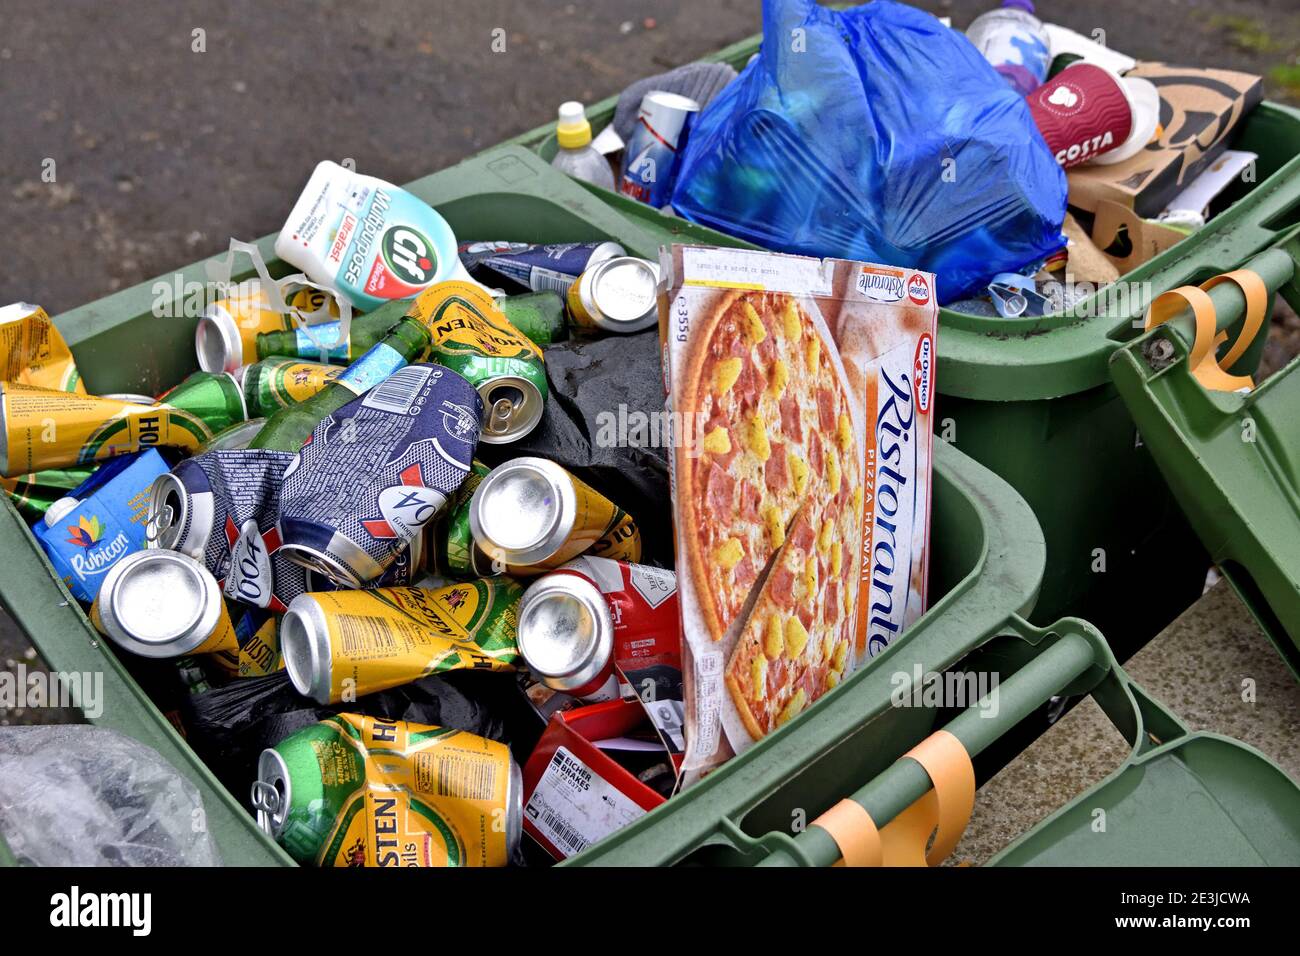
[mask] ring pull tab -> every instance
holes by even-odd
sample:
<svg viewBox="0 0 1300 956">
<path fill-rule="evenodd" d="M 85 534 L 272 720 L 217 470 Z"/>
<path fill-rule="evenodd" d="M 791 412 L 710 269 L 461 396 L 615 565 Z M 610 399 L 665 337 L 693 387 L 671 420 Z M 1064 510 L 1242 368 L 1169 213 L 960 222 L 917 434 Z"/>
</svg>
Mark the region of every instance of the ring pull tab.
<svg viewBox="0 0 1300 956">
<path fill-rule="evenodd" d="M 145 526 L 145 541 L 152 543 L 157 541 L 165 532 L 171 528 L 174 515 L 172 506 L 163 504 L 159 510 L 148 515 Z"/>
<path fill-rule="evenodd" d="M 253 809 L 263 812 L 273 817 L 277 816 L 282 810 L 282 799 L 280 791 L 273 785 L 265 781 L 257 780 L 251 786 L 251 801 Z"/>
<path fill-rule="evenodd" d="M 495 401 L 492 406 L 486 428 L 490 434 L 498 435 L 507 433 L 514 413 L 514 403 L 508 398 L 503 397 Z"/>
</svg>

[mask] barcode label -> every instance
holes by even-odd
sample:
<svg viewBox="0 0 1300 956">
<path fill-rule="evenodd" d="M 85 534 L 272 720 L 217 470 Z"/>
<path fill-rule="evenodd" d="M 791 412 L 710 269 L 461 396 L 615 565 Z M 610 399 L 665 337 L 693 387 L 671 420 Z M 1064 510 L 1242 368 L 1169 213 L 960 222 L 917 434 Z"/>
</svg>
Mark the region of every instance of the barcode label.
<svg viewBox="0 0 1300 956">
<path fill-rule="evenodd" d="M 355 660 L 392 656 L 398 652 L 398 643 L 391 629 L 391 622 L 381 616 L 341 614 L 335 616 L 339 642 L 343 656 Z"/>
<path fill-rule="evenodd" d="M 490 757 L 476 758 L 464 755 L 446 754 L 429 754 L 433 761 L 431 786 L 427 789 L 436 795 L 460 799 L 484 801 L 494 799 L 497 783 L 497 765 Z"/>
<path fill-rule="evenodd" d="M 555 839 L 569 851 L 566 855 L 575 855 L 588 847 L 588 842 L 583 837 L 552 810 L 548 808 L 542 812 L 542 822 L 549 828 Z"/>
<path fill-rule="evenodd" d="M 536 836 L 540 835 L 560 859 L 576 855 L 594 843 L 634 821 L 647 812 L 613 784 L 602 777 L 566 748 L 559 747 L 538 782 L 525 807 L 525 821 Z"/>
<path fill-rule="evenodd" d="M 371 390 L 363 401 L 363 406 L 399 414 L 406 414 L 425 386 L 434 369 L 427 366 L 407 366 L 398 370 Z"/>
<path fill-rule="evenodd" d="M 534 291 L 552 291 L 562 295 L 567 295 L 569 289 L 576 280 L 575 276 L 553 270 L 537 267 L 533 267 L 529 276 L 530 284 Z"/>
</svg>

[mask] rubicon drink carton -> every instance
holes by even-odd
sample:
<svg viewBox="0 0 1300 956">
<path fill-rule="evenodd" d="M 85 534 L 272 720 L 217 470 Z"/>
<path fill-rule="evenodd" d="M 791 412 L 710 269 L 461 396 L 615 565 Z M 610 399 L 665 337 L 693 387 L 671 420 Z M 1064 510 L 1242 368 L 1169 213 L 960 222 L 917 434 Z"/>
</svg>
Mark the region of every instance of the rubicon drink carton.
<svg viewBox="0 0 1300 956">
<path fill-rule="evenodd" d="M 889 645 L 925 610 L 937 306 L 932 274 L 896 267 L 748 251 L 677 245 L 661 250 L 660 320 L 669 408 L 685 439 L 670 455 L 683 642 L 687 750 L 683 767 L 688 782 L 790 720 Z"/>
<path fill-rule="evenodd" d="M 134 455 L 113 460 L 70 494 L 51 505 L 43 519 L 32 530 L 53 566 L 75 598 L 88 604 L 95 598 L 107 572 L 124 557 L 145 547 L 151 485 L 158 476 L 167 472 L 166 464 L 158 452 L 151 449 Z"/>
</svg>

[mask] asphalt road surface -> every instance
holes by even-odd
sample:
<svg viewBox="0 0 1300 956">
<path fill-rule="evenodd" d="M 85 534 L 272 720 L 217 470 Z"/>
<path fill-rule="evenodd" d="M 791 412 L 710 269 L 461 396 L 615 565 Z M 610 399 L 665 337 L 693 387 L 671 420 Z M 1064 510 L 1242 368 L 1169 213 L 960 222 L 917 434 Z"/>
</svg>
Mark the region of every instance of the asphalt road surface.
<svg viewBox="0 0 1300 956">
<path fill-rule="evenodd" d="M 352 157 L 360 171 L 400 183 L 438 169 L 552 118 L 559 101 L 574 98 L 593 103 L 636 79 L 691 60 L 759 30 L 760 4 L 743 0 L 462 2 L 283 0 L 272 4 L 238 0 L 126 0 L 110 4 L 68 0 L 0 0 L 0 216 L 0 303 L 27 299 L 57 313 L 225 249 L 230 238 L 252 239 L 277 230 L 316 161 Z M 1104 0 L 1089 3 L 1041 0 L 1039 15 L 1089 34 L 1104 29 L 1109 45 L 1139 58 L 1241 69 L 1266 74 L 1268 96 L 1300 103 L 1300 11 L 1292 0 Z M 0 620 L 0 667 L 26 662 L 31 651 L 8 619 Z M 918 4 L 963 26 L 993 2 L 927 2 Z M 67 718 L 48 709 L 35 715 L 0 711 L 0 723 Z M 505 36 L 505 51 L 494 53 L 493 40 Z"/>
</svg>

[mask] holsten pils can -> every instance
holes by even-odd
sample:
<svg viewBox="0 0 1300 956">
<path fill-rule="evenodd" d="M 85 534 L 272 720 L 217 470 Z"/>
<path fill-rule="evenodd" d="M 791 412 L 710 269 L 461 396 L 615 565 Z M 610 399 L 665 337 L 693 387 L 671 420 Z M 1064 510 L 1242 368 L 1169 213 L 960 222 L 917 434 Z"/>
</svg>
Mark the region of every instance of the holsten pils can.
<svg viewBox="0 0 1300 956">
<path fill-rule="evenodd" d="M 279 536 L 287 557 L 354 589 L 378 578 L 423 527 L 439 513 L 467 476 L 479 434 L 483 400 L 463 377 L 439 365 L 419 364 L 404 367 L 361 397 L 346 404 L 318 424 L 284 474 L 280 501 Z"/>
<path fill-rule="evenodd" d="M 594 330 L 618 333 L 630 333 L 648 328 L 658 322 L 657 286 L 659 279 L 659 269 L 655 263 L 633 257 L 621 257 L 603 262 L 582 274 L 569 290 L 567 301 L 571 320 L 575 325 Z"/>
<path fill-rule="evenodd" d="M 242 392 L 230 374 L 195 372 L 151 405 L 141 405 L 135 402 L 63 392 L 0 381 L 0 473 L 9 476 L 99 461 L 149 447 L 166 446 L 194 452 L 219 431 L 247 418 Z"/>
<path fill-rule="evenodd" d="M 279 645 L 279 615 L 263 609 L 231 602 L 227 604 L 238 642 L 238 649 L 215 652 L 208 660 L 230 678 L 250 678 L 270 675 L 285 668 Z"/>
<path fill-rule="evenodd" d="M 518 602 L 523 592 L 522 586 L 506 577 L 457 583 L 434 589 L 411 587 L 305 593 L 293 601 L 281 624 L 281 645 L 289 675 L 297 691 L 323 704 L 354 700 L 359 696 L 404 684 L 430 674 L 460 669 L 514 671 L 519 658 L 516 640 Z"/>
<path fill-rule="evenodd" d="M 548 387 L 541 348 L 512 325 L 488 294 L 475 284 L 446 281 L 418 296 L 407 315 L 422 322 L 432 336 L 429 359 L 457 372 L 475 387 L 483 401 L 484 415 L 479 441 L 497 444 L 519 440 L 531 432 L 541 420 Z"/>
<path fill-rule="evenodd" d="M 256 336 L 260 333 L 287 329 L 293 326 L 293 316 L 272 308 L 259 279 L 248 279 L 235 286 L 229 295 L 207 307 L 199 318 L 195 336 L 196 353 L 200 369 L 209 372 L 232 372 L 242 365 L 256 360 Z M 306 316 L 322 311 L 328 306 L 333 317 L 338 317 L 338 304 L 330 294 L 320 289 L 305 286 L 297 289 L 289 298 L 290 309 Z"/>
<path fill-rule="evenodd" d="M 539 457 L 519 457 L 496 467 L 481 482 L 470 499 L 470 531 L 478 547 L 493 561 L 501 564 L 508 573 L 518 575 L 539 574 L 555 568 L 584 553 L 636 562 L 640 559 L 641 546 L 639 531 L 630 515 L 557 464 Z"/>
<path fill-rule="evenodd" d="M 650 668 L 663 661 L 680 659 L 680 623 L 675 576 L 672 571 L 621 561 L 584 555 L 531 583 L 520 603 L 518 642 L 523 661 L 536 678 L 548 687 L 591 701 L 614 697 L 615 668 Z M 624 688 L 622 696 L 638 695 L 641 688 Z"/>
<path fill-rule="evenodd" d="M 613 242 L 589 242 L 540 245 L 505 241 L 480 241 L 459 244 L 458 253 L 462 264 L 478 280 L 490 284 L 499 277 L 507 278 L 535 292 L 552 291 L 564 295 L 578 276 L 584 271 L 600 262 L 627 254 L 622 246 Z"/>
<path fill-rule="evenodd" d="M 678 159 L 686 146 L 691 127 L 701 107 L 697 101 L 681 95 L 662 91 L 652 91 L 643 98 L 634 130 L 625 146 L 623 171 L 619 184 L 621 192 L 658 209 L 670 203 L 678 169 Z"/>
<path fill-rule="evenodd" d="M 196 653 L 238 651 L 239 643 L 217 582 L 200 563 L 186 555 L 170 551 L 151 550 L 136 552 L 116 564 L 106 576 L 89 615 L 96 629 L 122 648 L 145 657 L 170 658 Z"/>
<path fill-rule="evenodd" d="M 518 847 L 522 829 L 522 776 L 506 745 L 460 730 L 342 713 L 298 731 L 262 753 L 251 797 L 259 824 L 299 863 L 323 866 L 505 867 Z"/>
</svg>

